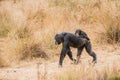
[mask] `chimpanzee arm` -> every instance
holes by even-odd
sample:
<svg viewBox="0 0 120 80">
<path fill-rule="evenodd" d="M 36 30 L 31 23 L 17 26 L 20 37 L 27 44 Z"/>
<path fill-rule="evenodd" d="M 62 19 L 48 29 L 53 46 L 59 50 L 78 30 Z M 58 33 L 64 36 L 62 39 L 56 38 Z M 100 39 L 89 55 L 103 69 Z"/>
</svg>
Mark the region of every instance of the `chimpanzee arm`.
<svg viewBox="0 0 120 80">
<path fill-rule="evenodd" d="M 83 38 L 87 38 L 85 39 L 90 40 L 88 36 L 85 32 L 82 31 L 80 36 Z"/>
<path fill-rule="evenodd" d="M 69 44 L 68 46 L 69 40 L 68 38 L 65 38 L 63 43 L 62 46 L 62 50 L 60 56 L 59 62 L 59 66 L 63 66 L 62 65 L 63 60 L 66 55 L 66 54 L 69 49 Z"/>
<path fill-rule="evenodd" d="M 67 49 L 67 54 L 69 57 L 69 59 L 73 61 L 74 60 L 76 59 L 73 59 L 72 53 L 70 49 L 70 47 L 68 51 Z"/>
</svg>

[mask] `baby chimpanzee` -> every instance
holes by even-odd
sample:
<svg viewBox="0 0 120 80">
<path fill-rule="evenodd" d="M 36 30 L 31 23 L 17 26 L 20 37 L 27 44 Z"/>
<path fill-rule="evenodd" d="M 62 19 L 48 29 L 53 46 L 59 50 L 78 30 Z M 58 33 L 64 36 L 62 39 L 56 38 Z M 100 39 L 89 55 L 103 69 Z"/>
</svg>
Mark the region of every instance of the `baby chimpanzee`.
<svg viewBox="0 0 120 80">
<path fill-rule="evenodd" d="M 86 33 L 83 31 L 79 29 L 78 28 L 75 32 L 75 35 L 81 37 L 79 38 L 84 38 L 88 40 L 90 40 Z"/>
</svg>

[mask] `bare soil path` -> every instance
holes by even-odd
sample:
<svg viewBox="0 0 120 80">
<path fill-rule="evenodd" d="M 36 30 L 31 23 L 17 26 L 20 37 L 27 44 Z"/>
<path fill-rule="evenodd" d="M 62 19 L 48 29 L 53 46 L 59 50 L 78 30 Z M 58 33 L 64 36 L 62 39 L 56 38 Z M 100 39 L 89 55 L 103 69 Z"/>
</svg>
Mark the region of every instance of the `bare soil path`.
<svg viewBox="0 0 120 80">
<path fill-rule="evenodd" d="M 58 68 L 58 61 L 50 63 L 50 62 L 42 64 L 33 63 L 28 66 L 20 67 L 14 67 L 0 68 L 0 80 L 55 80 L 55 75 L 58 75 L 56 74 L 61 73 L 66 70 L 70 70 L 72 68 L 78 69 L 79 68 L 83 65 L 87 66 L 86 67 L 86 68 L 90 66 L 87 65 L 90 65 L 91 59 L 92 58 L 86 55 L 83 55 L 81 58 L 81 62 L 77 65 L 75 65 L 71 64 L 70 60 L 66 59 L 65 60 L 63 66 L 63 68 Z M 96 50 L 98 59 L 97 64 L 95 64 L 94 68 L 98 70 L 100 70 L 107 66 L 108 67 L 110 68 L 114 66 L 113 65 L 118 67 L 120 71 L 120 50 L 118 49 L 116 50 Z"/>
</svg>

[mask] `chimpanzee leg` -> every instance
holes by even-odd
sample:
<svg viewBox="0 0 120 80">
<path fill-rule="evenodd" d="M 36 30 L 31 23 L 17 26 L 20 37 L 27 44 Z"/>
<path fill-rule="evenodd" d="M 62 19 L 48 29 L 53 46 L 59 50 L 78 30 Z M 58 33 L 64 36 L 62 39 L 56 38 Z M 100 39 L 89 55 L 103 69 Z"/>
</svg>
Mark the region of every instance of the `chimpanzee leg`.
<svg viewBox="0 0 120 80">
<path fill-rule="evenodd" d="M 70 47 L 68 51 L 67 52 L 68 57 L 69 55 L 70 60 L 75 61 L 77 60 L 73 59 L 72 53 L 70 49 Z"/>
<path fill-rule="evenodd" d="M 95 52 L 92 51 L 92 49 L 91 42 L 89 41 L 87 41 L 86 45 L 85 43 L 85 48 L 88 54 L 93 57 L 93 62 L 95 62 L 96 64 L 97 60 L 96 62 L 97 58 Z"/>
<path fill-rule="evenodd" d="M 77 56 L 75 64 L 78 64 L 81 54 L 83 50 L 84 46 L 83 46 L 77 49 Z"/>
<path fill-rule="evenodd" d="M 60 56 L 59 63 L 59 67 L 62 67 L 62 63 L 65 56 L 66 56 L 67 48 L 62 48 L 62 50 Z"/>
</svg>

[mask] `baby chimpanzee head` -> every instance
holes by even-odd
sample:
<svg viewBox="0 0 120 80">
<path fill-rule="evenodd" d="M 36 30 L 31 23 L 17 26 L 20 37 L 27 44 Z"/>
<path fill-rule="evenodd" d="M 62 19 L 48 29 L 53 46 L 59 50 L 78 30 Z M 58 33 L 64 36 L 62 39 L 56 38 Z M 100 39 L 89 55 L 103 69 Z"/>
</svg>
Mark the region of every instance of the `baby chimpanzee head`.
<svg viewBox="0 0 120 80">
<path fill-rule="evenodd" d="M 75 35 L 79 36 L 80 35 L 81 35 L 82 30 L 78 29 L 75 31 Z"/>
</svg>

